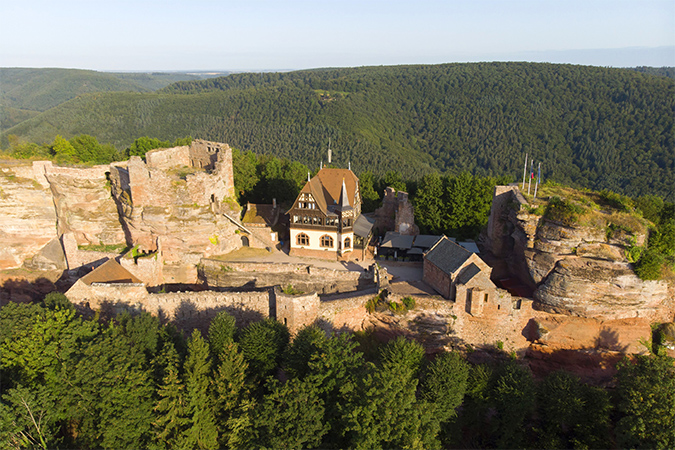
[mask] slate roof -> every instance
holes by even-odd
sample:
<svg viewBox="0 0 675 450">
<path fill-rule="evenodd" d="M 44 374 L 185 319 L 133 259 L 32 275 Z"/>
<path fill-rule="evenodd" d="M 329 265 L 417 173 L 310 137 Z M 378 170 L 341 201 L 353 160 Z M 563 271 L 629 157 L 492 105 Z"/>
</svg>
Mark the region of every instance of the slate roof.
<svg viewBox="0 0 675 450">
<path fill-rule="evenodd" d="M 95 283 L 105 283 L 109 284 L 122 283 L 137 283 L 142 284 L 143 282 L 124 268 L 114 259 L 110 259 L 85 276 L 81 278 L 82 282 L 88 285 Z"/>
<path fill-rule="evenodd" d="M 375 222 L 375 219 L 371 217 L 367 217 L 361 214 L 356 220 L 353 227 L 354 234 L 361 237 L 365 238 L 369 236 Z"/>
<path fill-rule="evenodd" d="M 472 253 L 464 248 L 448 239 L 447 237 L 443 236 L 437 243 L 437 244 L 428 251 L 425 258 L 444 272 L 449 274 L 453 273 L 467 261 L 471 257 Z"/>
<path fill-rule="evenodd" d="M 477 275 L 482 272 L 479 267 L 472 263 L 463 270 L 462 271 L 457 278 L 457 283 L 462 284 L 466 284 Z"/>
<path fill-rule="evenodd" d="M 395 232 L 388 231 L 385 235 L 383 242 L 380 246 L 384 248 L 392 248 L 404 250 L 408 250 L 412 247 L 414 236 L 406 235 L 400 235 L 399 233 Z"/>
<path fill-rule="evenodd" d="M 417 235 L 412 246 L 427 249 L 433 247 L 436 242 L 441 238 L 441 236 L 435 235 Z"/>
</svg>

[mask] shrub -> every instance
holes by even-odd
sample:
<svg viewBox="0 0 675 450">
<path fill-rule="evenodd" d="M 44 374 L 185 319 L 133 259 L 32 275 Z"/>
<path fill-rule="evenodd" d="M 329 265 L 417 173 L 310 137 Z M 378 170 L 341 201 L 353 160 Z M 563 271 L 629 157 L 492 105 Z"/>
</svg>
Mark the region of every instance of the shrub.
<svg viewBox="0 0 675 450">
<path fill-rule="evenodd" d="M 374 297 L 368 300 L 365 305 L 366 311 L 370 314 L 374 313 L 377 308 L 379 304 L 380 299 L 379 296 L 378 297 Z"/>
<path fill-rule="evenodd" d="M 665 262 L 665 257 L 658 252 L 651 249 L 647 249 L 641 258 L 635 265 L 635 272 L 640 279 L 645 280 L 657 280 L 661 278 L 662 269 Z"/>
<path fill-rule="evenodd" d="M 629 212 L 633 210 L 634 206 L 633 200 L 628 197 L 605 189 L 598 193 L 601 199 L 608 205 L 620 211 L 625 212 Z"/>
<path fill-rule="evenodd" d="M 287 295 L 299 295 L 304 293 L 304 291 L 299 290 L 295 288 L 290 284 L 282 288 L 282 292 Z"/>
<path fill-rule="evenodd" d="M 557 221 L 567 226 L 571 226 L 575 224 L 579 221 L 580 216 L 586 212 L 586 208 L 583 207 L 565 199 L 561 199 L 559 196 L 554 196 L 549 201 L 544 216 L 551 220 Z"/>
<path fill-rule="evenodd" d="M 402 299 L 402 302 L 405 306 L 407 310 L 411 310 L 412 309 L 416 306 L 416 302 L 414 298 L 409 296 L 407 296 Z"/>
</svg>

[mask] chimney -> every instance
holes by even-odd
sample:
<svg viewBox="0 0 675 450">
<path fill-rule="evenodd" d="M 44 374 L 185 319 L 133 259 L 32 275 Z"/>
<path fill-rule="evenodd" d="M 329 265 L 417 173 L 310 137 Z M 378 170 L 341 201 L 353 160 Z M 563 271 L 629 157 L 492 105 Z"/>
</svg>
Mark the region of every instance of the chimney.
<svg viewBox="0 0 675 450">
<path fill-rule="evenodd" d="M 329 147 L 328 152 L 328 164 L 331 164 L 332 160 L 332 151 Z"/>
</svg>

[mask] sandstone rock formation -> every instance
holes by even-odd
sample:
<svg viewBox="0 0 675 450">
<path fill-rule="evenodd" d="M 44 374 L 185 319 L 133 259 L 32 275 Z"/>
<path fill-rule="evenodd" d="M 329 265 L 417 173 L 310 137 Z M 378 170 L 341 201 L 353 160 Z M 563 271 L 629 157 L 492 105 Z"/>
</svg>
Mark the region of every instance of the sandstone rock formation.
<svg viewBox="0 0 675 450">
<path fill-rule="evenodd" d="M 643 281 L 636 276 L 626 257 L 626 250 L 632 245 L 644 245 L 646 238 L 646 232 L 630 232 L 621 228 L 615 231 L 609 224 L 613 213 L 605 211 L 596 212 L 596 223 L 586 224 L 565 225 L 540 215 L 534 214 L 516 186 L 497 186 L 488 225 L 487 247 L 495 256 L 505 259 L 511 272 L 534 290 L 535 307 L 551 312 L 577 316 L 610 319 L 645 317 L 655 320 L 672 320 L 672 295 L 665 281 Z"/>
<path fill-rule="evenodd" d="M 239 208 L 235 201 L 231 149 L 225 144 L 194 140 L 191 145 L 147 152 L 146 161 L 134 156 L 130 161 L 86 168 L 61 167 L 44 160 L 31 163 L 11 162 L 0 164 L 0 265 L 0 270 L 25 266 L 35 269 L 73 269 L 102 259 L 100 254 L 78 250 L 77 246 L 102 245 L 135 246 L 140 255 L 157 252 L 161 239 L 163 252 L 161 264 L 168 266 L 162 272 L 169 277 L 167 282 L 196 282 L 196 265 L 201 257 L 228 252 L 243 245 L 236 231 L 244 229 L 238 222 Z"/>
<path fill-rule="evenodd" d="M 112 166 L 110 176 L 113 196 L 118 206 L 119 216 L 127 235 L 127 240 L 144 252 L 156 252 L 158 248 L 158 238 L 162 240 L 163 259 L 173 273 L 171 280 L 175 282 L 196 282 L 196 265 L 202 257 L 229 252 L 241 246 L 240 240 L 232 239 L 239 228 L 232 218 L 238 216 L 239 210 L 233 197 L 234 191 L 232 176 L 231 151 L 228 146 L 196 140 L 191 146 L 150 152 L 146 156 L 147 163 L 138 157 L 133 157 L 126 163 Z M 185 271 L 187 266 L 192 266 L 191 270 Z"/>
<path fill-rule="evenodd" d="M 41 184 L 35 179 L 32 166 L 28 165 L 14 165 L 10 166 L 3 164 L 0 168 L 0 228 L 0 270 L 19 267 L 28 259 L 35 255 L 49 242 L 58 237 L 56 226 L 56 215 L 52 194 L 48 187 Z"/>
</svg>

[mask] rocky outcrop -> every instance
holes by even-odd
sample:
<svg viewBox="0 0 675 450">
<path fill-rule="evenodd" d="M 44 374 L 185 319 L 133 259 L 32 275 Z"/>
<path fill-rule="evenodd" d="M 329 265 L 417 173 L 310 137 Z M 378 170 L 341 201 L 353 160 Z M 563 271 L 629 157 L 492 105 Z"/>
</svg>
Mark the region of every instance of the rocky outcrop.
<svg viewBox="0 0 675 450">
<path fill-rule="evenodd" d="M 239 207 L 234 200 L 234 187 L 231 149 L 225 144 L 196 140 L 191 145 L 147 152 L 146 162 L 136 156 L 127 162 L 83 168 L 54 166 L 50 161 L 25 162 L 7 162 L 0 165 L 0 270 L 25 266 L 31 269 L 73 269 L 98 259 L 94 256 L 84 257 L 78 247 L 87 245 L 136 246 L 140 255 L 157 252 L 159 239 L 163 240 L 163 258 L 169 282 L 193 282 L 197 280 L 196 266 L 200 258 L 219 253 L 226 253 L 241 246 L 243 241 L 235 233 L 244 229 L 238 222 Z"/>
<path fill-rule="evenodd" d="M 61 236 L 67 233 L 72 233 L 79 245 L 108 245 L 125 243 L 125 235 L 118 216 L 116 204 L 111 194 L 110 184 L 107 180 L 107 175 L 111 171 L 110 166 L 105 165 L 88 168 L 70 168 L 50 166 L 45 166 L 45 175 L 50 187 L 56 214 L 57 234 Z"/>
<path fill-rule="evenodd" d="M 56 216 L 53 199 L 50 189 L 36 181 L 31 165 L 13 165 L 1 164 L 0 169 L 0 230 L 0 270 L 19 267 L 26 261 L 38 253 L 44 246 L 57 237 Z"/>
<path fill-rule="evenodd" d="M 127 163 L 112 166 L 110 177 L 113 195 L 117 204 L 120 219 L 127 234 L 127 241 L 137 246 L 141 252 L 157 252 L 158 240 L 162 240 L 162 258 L 167 267 L 162 271 L 173 283 L 193 283 L 197 281 L 196 266 L 201 258 L 229 252 L 241 246 L 241 241 L 236 235 L 242 228 L 233 219 L 239 216 L 239 210 L 233 198 L 234 188 L 232 178 L 231 149 L 222 145 L 204 146 L 204 141 L 196 141 L 196 147 L 191 146 L 150 152 L 147 156 L 147 163 L 138 157 L 132 157 Z M 194 166 L 180 165 L 187 161 Z"/>
<path fill-rule="evenodd" d="M 643 281 L 636 276 L 626 257 L 626 250 L 633 245 L 644 245 L 647 232 L 631 232 L 621 227 L 610 226 L 616 213 L 596 211 L 589 223 L 571 226 L 563 224 L 534 213 L 516 186 L 497 186 L 488 228 L 487 247 L 495 256 L 505 259 L 511 272 L 534 290 L 535 307 L 551 312 L 584 317 L 592 317 L 606 320 L 613 319 L 643 317 L 672 320 L 671 294 L 665 281 Z"/>
<path fill-rule="evenodd" d="M 668 295 L 667 283 L 663 281 L 643 281 L 636 276 L 629 264 L 590 258 L 571 257 L 560 260 L 535 292 L 534 296 L 540 307 L 546 311 L 584 317 L 592 317 L 603 320 L 620 318 L 637 317 L 657 318 Z"/>
</svg>

